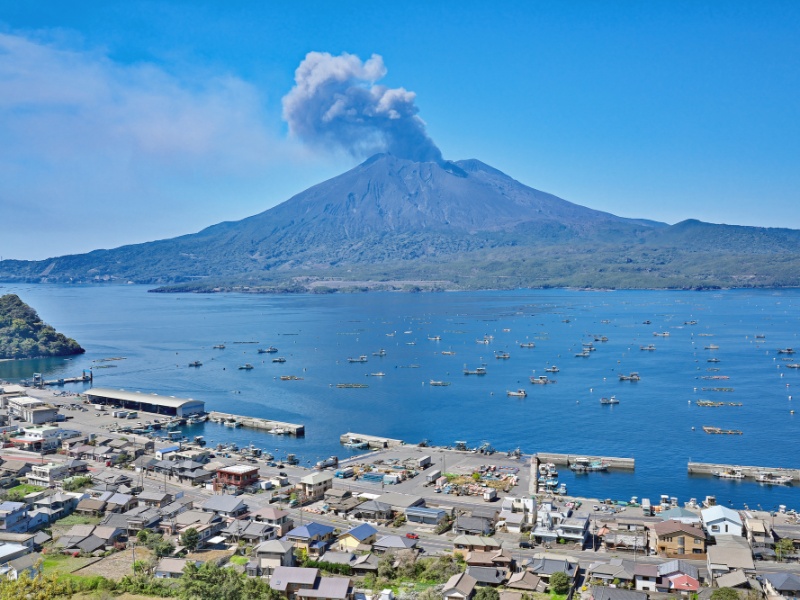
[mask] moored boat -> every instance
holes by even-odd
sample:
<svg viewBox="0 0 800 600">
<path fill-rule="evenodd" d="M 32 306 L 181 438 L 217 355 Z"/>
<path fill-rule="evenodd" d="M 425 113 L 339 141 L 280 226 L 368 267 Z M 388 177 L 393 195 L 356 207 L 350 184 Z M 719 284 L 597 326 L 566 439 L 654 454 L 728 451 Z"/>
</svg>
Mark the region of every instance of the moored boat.
<svg viewBox="0 0 800 600">
<path fill-rule="evenodd" d="M 252 364 L 248 363 L 246 363 L 244 364 L 239 366 L 238 369 L 241 370 L 251 370 L 254 368 Z"/>
<path fill-rule="evenodd" d="M 194 361 L 188 364 L 189 367 L 198 367 L 202 366 L 202 362 L 198 361 Z"/>
<path fill-rule="evenodd" d="M 787 485 L 791 484 L 793 480 L 791 476 L 778 474 L 769 472 L 763 472 L 756 474 L 755 479 L 757 482 L 771 485 Z"/>
<path fill-rule="evenodd" d="M 429 385 L 436 387 L 442 387 L 449 386 L 450 382 L 435 380 L 430 380 Z"/>
<path fill-rule="evenodd" d="M 527 396 L 527 392 L 523 389 L 522 390 L 521 388 L 516 391 L 507 391 L 507 396 L 512 397 L 525 397 Z"/>
<path fill-rule="evenodd" d="M 604 405 L 608 405 L 619 404 L 619 400 L 614 396 L 609 397 L 611 398 L 605 398 L 605 397 L 600 399 L 600 404 Z"/>
<path fill-rule="evenodd" d="M 712 471 L 712 475 L 719 478 L 728 479 L 734 479 L 738 480 L 746 478 L 740 469 L 726 469 L 724 470 L 718 470 Z"/>
<path fill-rule="evenodd" d="M 368 360 L 366 355 L 360 355 L 360 356 L 356 358 L 350 357 L 346 358 L 349 363 L 364 363 Z"/>
</svg>

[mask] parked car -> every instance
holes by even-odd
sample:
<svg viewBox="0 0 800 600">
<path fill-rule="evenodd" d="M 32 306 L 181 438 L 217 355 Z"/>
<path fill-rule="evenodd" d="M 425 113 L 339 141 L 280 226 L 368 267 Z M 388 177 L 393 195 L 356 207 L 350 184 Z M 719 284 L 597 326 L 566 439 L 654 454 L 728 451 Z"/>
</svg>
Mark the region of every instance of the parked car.
<svg viewBox="0 0 800 600">
<path fill-rule="evenodd" d="M 406 538 L 411 539 L 415 539 L 413 540 L 419 539 L 419 535 L 415 533 L 411 533 L 411 532 L 406 534 Z"/>
<path fill-rule="evenodd" d="M 519 543 L 519 547 L 521 548 L 525 548 L 529 549 L 533 547 L 533 544 L 529 541 L 520 541 Z"/>
</svg>

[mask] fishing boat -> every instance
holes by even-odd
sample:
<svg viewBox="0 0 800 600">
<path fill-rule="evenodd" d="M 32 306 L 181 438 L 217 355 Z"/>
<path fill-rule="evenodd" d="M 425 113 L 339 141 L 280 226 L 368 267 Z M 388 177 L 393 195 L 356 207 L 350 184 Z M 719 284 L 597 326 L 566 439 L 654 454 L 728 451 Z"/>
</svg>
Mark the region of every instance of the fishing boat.
<svg viewBox="0 0 800 600">
<path fill-rule="evenodd" d="M 785 368 L 800 369 L 800 364 L 798 363 L 794 363 L 785 365 L 787 367 Z"/>
<path fill-rule="evenodd" d="M 589 350 L 585 349 L 579 353 L 577 353 L 576 352 L 575 357 L 578 357 L 583 358 L 588 357 L 591 355 Z"/>
<path fill-rule="evenodd" d="M 640 346 L 640 350 L 643 351 L 654 351 L 656 350 L 656 346 L 654 344 L 650 344 L 645 346 Z"/>
<path fill-rule="evenodd" d="M 740 480 L 746 478 L 740 469 L 726 469 L 724 470 L 718 470 L 712 471 L 712 475 L 719 478 L 726 479 L 733 479 Z"/>
<path fill-rule="evenodd" d="M 337 389 L 338 388 L 364 389 L 370 387 L 366 384 L 354 383 L 340 383 L 336 384 Z"/>
<path fill-rule="evenodd" d="M 237 420 L 228 419 L 223 422 L 224 426 L 236 428 L 241 426 L 241 422 Z"/>
<path fill-rule="evenodd" d="M 535 347 L 535 343 L 533 342 L 528 342 L 526 343 L 520 343 L 520 348 L 533 348 Z"/>
<path fill-rule="evenodd" d="M 792 348 L 784 348 L 778 350 L 778 354 L 794 354 L 795 352 L 796 351 Z"/>
<path fill-rule="evenodd" d="M 554 463 L 549 462 L 547 463 L 541 463 L 538 468 L 540 475 L 552 477 L 557 477 L 558 473 L 557 469 Z"/>
<path fill-rule="evenodd" d="M 225 349 L 225 345 L 223 344 L 213 345 L 213 349 Z"/>
<path fill-rule="evenodd" d="M 560 495 L 567 495 L 567 487 L 565 483 L 560 483 L 557 489 L 556 488 L 556 493 Z"/>
<path fill-rule="evenodd" d="M 669 337 L 671 333 L 667 332 L 654 332 L 653 335 L 657 337 Z"/>
<path fill-rule="evenodd" d="M 704 347 L 704 349 L 709 350 L 718 350 L 719 348 L 719 346 L 715 344 L 711 344 L 709 345 Z"/>
<path fill-rule="evenodd" d="M 365 441 L 358 438 L 350 438 L 349 441 L 342 443 L 345 447 L 353 449 L 365 449 L 369 447 L 369 442 Z"/>
<path fill-rule="evenodd" d="M 512 397 L 527 397 L 527 393 L 523 388 L 522 390 L 521 388 L 516 391 L 507 391 L 507 396 Z"/>
<path fill-rule="evenodd" d="M 596 472 L 607 471 L 609 466 L 607 462 L 602 460 L 591 460 L 585 457 L 578 457 L 570 464 L 570 468 L 573 472 L 580 473 Z"/>
<path fill-rule="evenodd" d="M 456 355 L 456 352 L 449 350 L 447 351 L 442 351 L 441 354 L 451 356 Z"/>
<path fill-rule="evenodd" d="M 379 351 L 371 353 L 374 356 L 382 357 L 386 355 L 386 353 L 385 349 L 380 349 Z"/>
<path fill-rule="evenodd" d="M 273 346 L 271 346 L 265 349 L 261 348 L 257 350 L 259 354 L 270 353 L 277 353 L 278 349 Z"/>
<path fill-rule="evenodd" d="M 452 383 L 449 382 L 436 380 L 430 380 L 429 385 L 436 387 L 443 387 L 448 386 Z"/>
<path fill-rule="evenodd" d="M 721 362 L 719 358 L 709 358 L 711 359 L 707 359 L 707 362 L 713 363 L 717 363 Z"/>
<path fill-rule="evenodd" d="M 198 367 L 202 366 L 202 362 L 198 361 L 194 361 L 188 364 L 189 367 Z"/>
<path fill-rule="evenodd" d="M 465 375 L 485 375 L 487 371 L 485 367 L 481 366 L 472 370 L 465 368 L 463 371 Z"/>
<path fill-rule="evenodd" d="M 614 396 L 609 397 L 611 398 L 605 398 L 605 397 L 600 399 L 600 404 L 604 405 L 608 405 L 619 404 L 619 400 Z"/>
<path fill-rule="evenodd" d="M 356 358 L 350 357 L 346 358 L 349 363 L 364 363 L 368 360 L 366 355 L 360 355 L 360 356 Z"/>
<path fill-rule="evenodd" d="M 284 435 L 288 433 L 289 432 L 285 429 L 280 427 L 276 427 L 267 431 L 269 433 L 275 435 Z"/>
<path fill-rule="evenodd" d="M 428 336 L 428 340 L 433 341 L 440 341 L 441 339 L 441 337 L 437 335 L 435 336 Z"/>
<path fill-rule="evenodd" d="M 541 375 L 539 376 L 530 376 L 529 380 L 532 384 L 545 385 L 555 383 L 557 381 L 549 379 L 547 375 Z"/>
<path fill-rule="evenodd" d="M 251 370 L 254 368 L 253 365 L 249 363 L 245 363 L 244 365 L 241 365 L 237 368 L 240 370 Z"/>
<path fill-rule="evenodd" d="M 293 375 L 282 375 L 281 377 L 280 375 L 280 380 L 285 381 L 291 381 L 304 380 L 302 379 L 304 378 Z"/>
<path fill-rule="evenodd" d="M 605 336 L 594 336 L 594 341 L 600 342 L 604 343 L 608 341 L 608 338 Z"/>
<path fill-rule="evenodd" d="M 495 352 L 495 358 L 498 359 L 509 359 L 511 355 L 507 352 L 503 351 L 498 351 L 500 352 Z"/>
<path fill-rule="evenodd" d="M 377 377 L 381 377 L 385 376 L 385 373 L 383 372 L 377 372 L 373 373 L 370 373 L 370 376 Z"/>
<path fill-rule="evenodd" d="M 791 476 L 767 472 L 760 472 L 755 477 L 756 482 L 772 485 L 790 485 L 793 480 Z"/>
<path fill-rule="evenodd" d="M 286 358 L 282 357 L 275 357 L 277 358 L 273 358 L 272 361 L 274 363 L 284 363 L 286 362 Z"/>
<path fill-rule="evenodd" d="M 547 367 L 545 370 L 546 372 L 551 373 L 557 373 L 559 372 L 559 368 L 557 366 L 553 365 L 554 366 Z"/>
<path fill-rule="evenodd" d="M 632 372 L 628 375 L 620 374 L 619 376 L 619 380 L 622 381 L 640 381 L 641 378 L 637 372 Z"/>
</svg>

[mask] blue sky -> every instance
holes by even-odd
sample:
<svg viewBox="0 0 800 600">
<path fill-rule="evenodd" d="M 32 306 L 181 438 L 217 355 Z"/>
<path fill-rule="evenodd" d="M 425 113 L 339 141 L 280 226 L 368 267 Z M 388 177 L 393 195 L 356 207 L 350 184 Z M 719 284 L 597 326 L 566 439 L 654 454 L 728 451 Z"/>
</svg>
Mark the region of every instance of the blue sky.
<svg viewBox="0 0 800 600">
<path fill-rule="evenodd" d="M 354 166 L 361 160 L 338 149 L 311 146 L 291 135 L 281 113 L 281 100 L 293 87 L 295 70 L 310 51 L 381 56 L 387 72 L 381 84 L 412 91 L 428 132 L 447 159 L 478 158 L 531 186 L 584 205 L 621 215 L 676 222 L 689 218 L 746 225 L 800 227 L 800 3 L 796 2 L 366 2 L 61 2 L 0 3 L 0 257 L 35 259 L 191 233 L 223 220 L 234 220 L 258 213 L 323 180 Z"/>
</svg>

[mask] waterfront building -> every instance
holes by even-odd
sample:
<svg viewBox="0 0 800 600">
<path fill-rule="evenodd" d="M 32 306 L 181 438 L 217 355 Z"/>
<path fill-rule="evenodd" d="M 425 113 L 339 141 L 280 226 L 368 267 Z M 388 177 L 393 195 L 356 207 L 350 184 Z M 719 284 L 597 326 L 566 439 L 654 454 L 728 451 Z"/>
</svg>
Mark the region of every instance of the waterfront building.
<svg viewBox="0 0 800 600">
<path fill-rule="evenodd" d="M 91 404 L 111 406 L 139 411 L 179 417 L 185 417 L 195 414 L 201 414 L 205 412 L 205 403 L 199 400 L 178 398 L 170 396 L 166 396 L 106 388 L 99 388 L 95 387 L 85 393 Z"/>
<path fill-rule="evenodd" d="M 255 484 L 259 479 L 259 470 L 258 466 L 242 465 L 233 465 L 216 470 L 216 486 L 222 488 L 230 486 L 240 489 L 247 488 Z"/>
<path fill-rule="evenodd" d="M 21 397 L 13 397 L 8 399 L 8 409 L 10 414 L 35 425 L 39 425 L 56 420 L 58 409 L 38 399 L 23 396 Z"/>
<path fill-rule="evenodd" d="M 56 450 L 60 447 L 62 438 L 65 432 L 60 427 L 45 425 L 37 425 L 23 428 L 21 436 L 11 438 L 12 443 L 24 450 L 36 452 L 46 452 Z"/>
<path fill-rule="evenodd" d="M 724 506 L 716 505 L 701 511 L 701 515 L 704 527 L 711 537 L 716 538 L 721 535 L 727 535 L 742 536 L 743 532 L 743 526 L 741 518 L 738 512 Z"/>
<path fill-rule="evenodd" d="M 301 478 L 297 486 L 307 501 L 315 501 L 323 498 L 325 492 L 333 487 L 333 481 L 334 477 L 332 473 L 327 471 L 315 471 Z"/>
<path fill-rule="evenodd" d="M 655 551 L 660 555 L 668 558 L 683 559 L 681 558 L 704 560 L 706 556 L 706 533 L 699 527 L 678 521 L 671 520 L 654 524 L 652 529 L 655 534 Z"/>
</svg>

